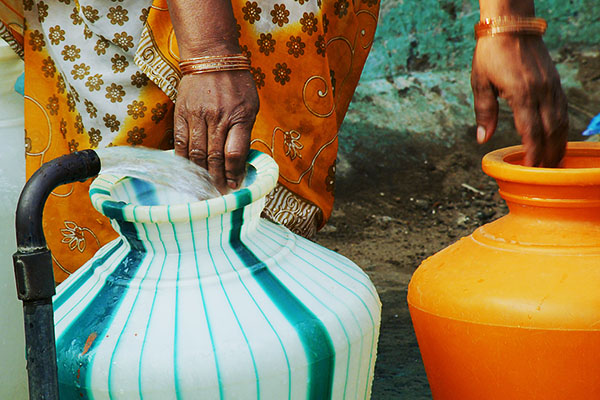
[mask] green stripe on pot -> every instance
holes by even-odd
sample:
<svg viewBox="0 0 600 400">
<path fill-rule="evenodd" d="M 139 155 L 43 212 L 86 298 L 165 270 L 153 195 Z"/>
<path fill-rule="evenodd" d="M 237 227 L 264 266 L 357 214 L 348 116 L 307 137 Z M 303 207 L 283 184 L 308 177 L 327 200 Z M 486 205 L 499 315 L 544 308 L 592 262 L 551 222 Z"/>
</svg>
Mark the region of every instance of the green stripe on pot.
<svg viewBox="0 0 600 400">
<path fill-rule="evenodd" d="M 157 229 L 159 240 L 162 246 L 163 254 L 163 258 L 160 269 L 160 272 L 156 280 L 154 288 L 154 294 L 149 312 L 149 316 L 145 327 L 142 345 L 140 351 L 140 355 L 138 371 L 138 390 L 140 394 L 143 393 L 142 377 L 143 363 L 148 334 L 153 317 L 155 305 L 157 300 L 158 290 L 165 268 L 167 257 L 166 246 L 161 234 L 160 229 Z M 151 247 L 153 252 L 156 250 L 150 240 Z M 147 238 L 148 237 L 148 233 L 145 227 L 143 227 Z"/>
<path fill-rule="evenodd" d="M 83 388 L 90 387 L 88 373 L 94 361 L 94 350 L 101 343 L 109 328 L 127 290 L 125 286 L 116 284 L 117 278 L 124 275 L 135 275 L 145 256 L 143 244 L 137 237 L 137 232 L 134 225 L 123 220 L 117 203 L 111 202 L 102 210 L 105 215 L 116 220 L 132 247 L 128 253 L 106 281 L 104 285 L 85 309 L 68 327 L 57 340 L 57 353 L 66 353 L 77 354 L 77 364 L 67 365 L 58 364 L 60 400 L 86 400 L 94 398 L 86 389 L 74 390 L 69 386 L 65 386 L 65 382 L 72 382 L 72 376 L 78 377 L 78 387 Z M 86 343 L 93 334 L 97 338 L 90 343 Z"/>
<path fill-rule="evenodd" d="M 109 248 L 102 256 L 94 261 L 91 267 L 79 276 L 76 281 L 65 290 L 57 294 L 53 300 L 54 309 L 60 307 L 86 282 L 93 276 L 97 268 L 101 266 L 118 250 L 122 248 L 124 244 L 124 240 L 117 240 L 113 247 Z"/>
<path fill-rule="evenodd" d="M 275 261 L 275 265 L 291 280 L 295 282 L 298 286 L 302 288 L 318 303 L 332 315 L 336 319 L 344 334 L 346 341 L 346 345 L 349 350 L 346 361 L 346 371 L 344 384 L 343 399 L 345 399 L 348 385 L 350 367 L 351 345 L 349 336 L 343 321 L 341 320 L 339 315 L 328 305 L 324 302 L 295 277 L 284 267 L 279 262 Z M 298 261 L 305 264 L 305 268 L 316 269 L 313 265 L 309 263 L 304 259 L 300 257 L 291 250 L 290 251 L 291 254 L 298 258 Z M 349 307 L 348 310 L 349 313 L 357 324 L 361 332 L 361 349 L 362 347 L 362 337 L 363 333 L 359 323 L 353 311 Z M 303 274 L 304 277 L 312 281 L 316 286 L 325 291 L 328 290 L 316 280 L 312 279 L 309 275 Z M 263 250 L 259 246 L 257 247 L 265 258 L 269 255 L 267 252 Z M 272 237 L 265 235 L 267 239 L 279 245 Z M 287 240 L 287 237 L 282 237 L 278 234 L 283 240 Z M 297 270 L 302 274 L 302 270 L 301 268 Z M 351 290 L 345 287 L 345 288 L 350 291 Z"/>
<path fill-rule="evenodd" d="M 364 288 L 372 297 L 374 301 L 379 301 L 368 286 L 365 283 L 343 270 L 338 266 L 330 262 L 326 263 L 331 267 L 337 270 Z M 350 288 L 340 284 L 343 287 L 355 298 L 361 303 L 368 315 L 371 322 L 371 325 L 374 329 L 376 325 L 375 321 L 371 312 L 367 305 L 360 295 Z M 318 255 L 318 250 L 327 251 L 329 250 L 314 248 L 308 249 L 304 248 L 302 243 L 297 243 L 298 248 L 311 253 L 316 258 L 324 262 L 326 262 L 323 257 Z M 370 348 L 368 369 L 370 370 L 372 366 L 374 357 L 373 350 L 375 347 L 375 336 L 373 335 Z M 301 262 L 305 264 L 306 268 L 315 269 L 319 269 L 317 267 L 298 255 L 292 250 L 291 254 L 297 258 Z M 286 238 L 281 235 L 281 232 L 270 228 L 269 225 L 262 225 L 269 230 L 270 234 L 285 240 Z M 369 395 L 368 390 L 368 381 L 364 391 L 364 398 L 368 399 Z M 330 279 L 335 280 L 335 279 L 323 271 L 319 270 L 319 271 Z M 362 342 L 362 327 L 359 326 L 361 333 L 361 344 Z M 355 321 L 357 321 L 355 314 L 351 312 Z M 264 235 L 271 239 L 269 235 Z"/>
<path fill-rule="evenodd" d="M 131 290 L 137 290 L 135 298 L 132 304 L 124 324 L 117 338 L 111 357 L 110 365 L 108 373 L 108 389 L 111 394 L 113 391 L 112 387 L 113 375 L 116 371 L 113 367 L 115 364 L 115 358 L 120 346 L 123 334 L 128 326 L 137 302 L 142 290 L 143 284 L 147 277 L 147 275 L 150 271 L 150 268 L 148 268 L 137 288 L 133 288 L 128 285 L 127 288 Z M 143 180 L 131 178 L 130 182 L 134 191 L 134 195 L 140 200 L 140 195 L 144 196 L 143 200 L 154 204 L 158 204 L 158 199 L 156 195 L 154 186 Z M 148 264 L 151 264 L 156 255 L 152 242 L 148 241 L 152 249 L 150 259 Z M 144 230 L 145 235 L 147 238 L 148 234 L 145 226 L 141 225 Z M 122 229 L 122 223 L 119 223 Z M 125 291 L 122 296 L 125 297 Z"/>
<path fill-rule="evenodd" d="M 236 275 L 239 282 L 243 287 L 246 293 L 252 301 L 256 308 L 264 319 L 277 339 L 285 359 L 287 370 L 288 387 L 287 398 L 290 399 L 291 395 L 292 382 L 290 361 L 284 344 L 279 333 L 265 313 L 252 293 L 241 277 L 239 271 L 235 269 L 233 263 L 225 250 L 222 237 L 220 243 L 220 248 L 232 269 L 232 270 Z M 258 376 L 257 377 L 257 390 L 259 390 L 260 384 Z M 223 216 L 221 219 L 221 230 L 223 230 Z M 253 356 L 253 364 L 256 369 L 256 365 Z"/>
<path fill-rule="evenodd" d="M 254 278 L 291 325 L 296 331 L 302 344 L 308 363 L 308 400 L 326 400 L 331 398 L 335 363 L 335 352 L 331 338 L 324 324 L 287 288 L 279 280 L 249 248 L 241 241 L 241 230 L 243 223 L 243 207 L 232 212 L 230 240 L 230 245 L 243 263 L 251 272 Z M 246 200 L 246 194 L 239 194 L 242 202 Z"/>
</svg>

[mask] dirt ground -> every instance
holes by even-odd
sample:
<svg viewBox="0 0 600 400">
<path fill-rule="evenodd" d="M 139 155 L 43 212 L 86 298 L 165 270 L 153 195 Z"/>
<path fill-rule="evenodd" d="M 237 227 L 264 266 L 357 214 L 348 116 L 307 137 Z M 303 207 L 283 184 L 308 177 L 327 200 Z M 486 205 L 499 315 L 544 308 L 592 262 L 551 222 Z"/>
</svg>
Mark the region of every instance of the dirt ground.
<svg viewBox="0 0 600 400">
<path fill-rule="evenodd" d="M 496 191 L 495 182 L 482 173 L 479 164 L 484 151 L 473 141 L 466 141 L 448 149 L 430 148 L 413 157 L 408 157 L 388 171 L 383 166 L 380 171 L 364 171 L 363 176 L 348 176 L 337 181 L 335 210 L 329 223 L 317 236 L 317 242 L 342 254 L 353 260 L 367 272 L 377 288 L 383 307 L 381 330 L 372 399 L 411 399 L 430 398 L 429 388 L 411 323 L 406 302 L 407 286 L 413 272 L 422 260 L 449 245 L 481 224 L 504 214 L 507 210 Z M 463 183 L 472 187 L 479 192 L 463 187 Z"/>
<path fill-rule="evenodd" d="M 400 148 L 378 153 L 375 149 L 372 156 L 373 162 L 353 168 L 351 173 L 337 177 L 335 209 L 329 223 L 316 237 L 317 242 L 352 259 L 367 272 L 376 286 L 383 305 L 381 330 L 372 399 L 377 400 L 404 399 L 429 399 L 431 395 L 406 304 L 407 286 L 412 274 L 422 260 L 472 232 L 477 227 L 509 212 L 498 194 L 495 181 L 482 173 L 480 165 L 482 156 L 491 150 L 519 143 L 508 108 L 504 104 L 501 108 L 499 130 L 489 143 L 481 146 L 475 142 L 475 126 L 466 128 L 456 144 L 449 147 L 408 139 Z M 600 69 L 590 67 L 600 65 L 600 57 L 590 58 L 582 57 L 580 64 L 585 90 L 567 91 L 570 105 L 570 127 L 569 140 L 584 140 L 581 134 L 593 114 L 600 112 Z"/>
</svg>

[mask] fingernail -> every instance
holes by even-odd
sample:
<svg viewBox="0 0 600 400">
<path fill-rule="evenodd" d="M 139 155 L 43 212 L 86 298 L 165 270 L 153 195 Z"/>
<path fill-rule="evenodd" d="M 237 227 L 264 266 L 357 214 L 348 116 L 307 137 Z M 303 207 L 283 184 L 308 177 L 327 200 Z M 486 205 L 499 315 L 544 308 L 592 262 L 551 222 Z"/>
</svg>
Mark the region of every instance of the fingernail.
<svg viewBox="0 0 600 400">
<path fill-rule="evenodd" d="M 232 189 L 236 189 L 237 187 L 238 186 L 236 181 L 229 179 L 227 179 L 227 183 L 228 187 Z"/>
<path fill-rule="evenodd" d="M 478 126 L 477 129 L 477 142 L 481 144 L 485 142 L 486 135 L 486 131 L 484 127 L 482 126 Z"/>
</svg>

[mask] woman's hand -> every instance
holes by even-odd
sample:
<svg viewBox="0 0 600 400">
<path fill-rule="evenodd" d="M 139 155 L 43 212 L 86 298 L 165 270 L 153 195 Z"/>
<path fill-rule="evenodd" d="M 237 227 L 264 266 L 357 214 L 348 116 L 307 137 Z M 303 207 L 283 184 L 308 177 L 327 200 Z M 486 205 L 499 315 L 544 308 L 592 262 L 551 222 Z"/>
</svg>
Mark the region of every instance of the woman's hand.
<svg viewBox="0 0 600 400">
<path fill-rule="evenodd" d="M 244 176 L 246 159 L 249 149 L 251 132 L 259 106 L 259 102 L 256 87 L 251 74 L 247 71 L 223 71 L 196 75 L 185 75 L 179 84 L 174 119 L 175 154 L 188 158 L 209 171 L 217 188 L 223 193 L 229 188 L 234 189 L 238 188 Z"/>
<path fill-rule="evenodd" d="M 249 71 L 236 70 L 213 72 L 196 75 L 185 75 L 179 83 L 174 116 L 174 137 L 176 154 L 183 156 L 208 169 L 218 189 L 224 194 L 228 188 L 238 188 L 243 178 L 247 154 L 249 150 L 251 132 L 259 106 L 259 102 L 255 84 Z M 233 55 L 241 53 L 237 37 L 237 31 L 231 1 L 225 0 L 167 0 L 170 15 L 177 40 L 181 60 L 188 60 L 196 57 Z"/>
<path fill-rule="evenodd" d="M 498 97 L 506 99 L 513 111 L 515 126 L 521 136 L 526 153 L 525 164 L 531 166 L 555 167 L 560 163 L 565 151 L 568 129 L 567 101 L 560 84 L 560 79 L 541 37 L 533 35 L 507 35 L 480 38 L 477 43 L 473 59 L 471 82 L 474 95 L 474 103 L 477 125 L 477 140 L 481 143 L 486 142 L 493 134 L 497 126 L 498 114 Z"/>
</svg>

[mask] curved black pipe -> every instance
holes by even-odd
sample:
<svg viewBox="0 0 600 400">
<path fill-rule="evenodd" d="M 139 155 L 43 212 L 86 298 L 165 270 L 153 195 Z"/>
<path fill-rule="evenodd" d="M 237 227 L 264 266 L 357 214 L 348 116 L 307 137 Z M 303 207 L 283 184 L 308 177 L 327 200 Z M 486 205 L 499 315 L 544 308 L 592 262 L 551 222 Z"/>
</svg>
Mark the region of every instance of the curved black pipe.
<svg viewBox="0 0 600 400">
<path fill-rule="evenodd" d="M 17 246 L 24 248 L 47 248 L 42 226 L 42 215 L 45 202 L 52 191 L 57 187 L 61 185 L 85 180 L 98 174 L 100 170 L 100 161 L 96 153 L 92 150 L 84 150 L 57 158 L 42 165 L 27 182 L 20 196 L 17 208 L 16 223 Z"/>
<path fill-rule="evenodd" d="M 18 298 L 23 302 L 26 354 L 29 385 L 29 399 L 34 400 L 58 400 L 58 386 L 52 298 L 55 293 L 55 286 L 51 254 L 47 246 L 42 225 L 42 216 L 45 203 L 52 190 L 61 185 L 85 180 L 98 174 L 100 170 L 100 159 L 93 150 L 85 150 L 60 157 L 42 165 L 27 182 L 19 199 L 16 215 L 17 252 L 13 256 Z"/>
</svg>

